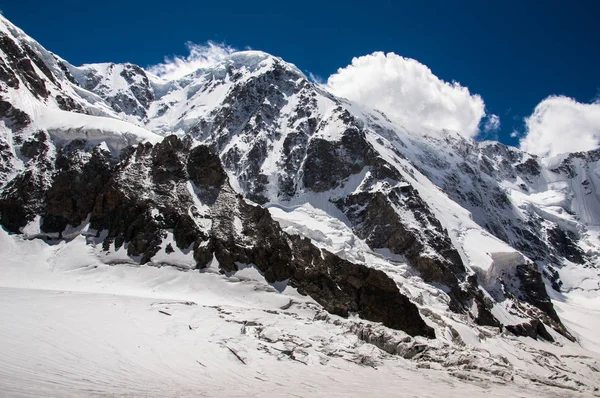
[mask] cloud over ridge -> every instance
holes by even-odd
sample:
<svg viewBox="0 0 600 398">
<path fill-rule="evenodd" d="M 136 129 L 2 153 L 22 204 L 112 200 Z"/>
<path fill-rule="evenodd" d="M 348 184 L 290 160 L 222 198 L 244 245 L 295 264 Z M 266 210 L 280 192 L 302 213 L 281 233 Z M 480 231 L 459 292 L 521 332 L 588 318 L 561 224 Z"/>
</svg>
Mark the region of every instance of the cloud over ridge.
<svg viewBox="0 0 600 398">
<path fill-rule="evenodd" d="M 564 96 L 549 96 L 538 104 L 531 115 L 525 119 L 526 132 L 524 137 L 520 140 L 520 149 L 539 156 L 553 156 L 563 153 L 593 150 L 600 146 L 600 100 L 589 104 L 577 102 L 575 99 Z"/>
<path fill-rule="evenodd" d="M 425 65 L 413 59 L 403 57 L 393 53 L 375 52 L 369 55 L 353 58 L 352 63 L 329 77 L 326 86 L 334 94 L 384 112 L 388 115 L 399 118 L 411 128 L 422 126 L 430 129 L 439 130 L 445 129 L 454 130 L 467 137 L 475 137 L 479 132 L 479 124 L 485 113 L 485 105 L 483 100 L 478 94 L 471 94 L 467 88 L 456 82 L 449 83 L 440 79 Z"/>
</svg>

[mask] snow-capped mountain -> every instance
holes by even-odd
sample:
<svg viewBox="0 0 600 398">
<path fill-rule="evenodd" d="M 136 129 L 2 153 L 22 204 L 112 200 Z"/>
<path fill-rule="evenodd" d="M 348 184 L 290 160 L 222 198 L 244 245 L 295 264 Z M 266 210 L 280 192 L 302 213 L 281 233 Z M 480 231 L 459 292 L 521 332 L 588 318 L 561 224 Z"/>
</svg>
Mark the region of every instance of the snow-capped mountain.
<svg viewBox="0 0 600 398">
<path fill-rule="evenodd" d="M 522 387 L 534 381 L 533 391 L 597 391 L 600 382 L 596 360 L 600 355 L 600 341 L 588 333 L 588 325 L 599 324 L 596 293 L 600 288 L 600 151 L 570 154 L 560 158 L 542 159 L 496 142 L 477 142 L 452 131 L 408 130 L 401 121 L 335 96 L 309 80 L 297 67 L 261 51 L 240 51 L 180 79 L 164 80 L 133 64 L 92 64 L 76 67 L 48 51 L 0 15 L 0 197 L 1 251 L 23 254 L 37 246 L 39 255 L 25 275 L 18 255 L 6 264 L 7 287 L 31 287 L 26 279 L 45 274 L 47 265 L 66 263 L 64 277 L 76 284 L 69 272 L 82 266 L 102 278 L 118 265 L 157 267 L 171 277 L 165 266 L 206 278 L 218 269 L 224 281 L 247 276 L 266 295 L 289 297 L 298 323 L 325 323 L 324 329 L 338 328 L 358 338 L 350 352 L 359 344 L 418 363 L 420 367 L 447 371 L 458 378 L 503 383 L 517 375 Z M 322 366 L 323 347 L 307 353 L 301 363 Z M 39 279 L 67 290 L 56 278 Z M 253 308 L 263 308 L 258 294 Z M 335 344 L 347 344 L 340 336 Z"/>
</svg>

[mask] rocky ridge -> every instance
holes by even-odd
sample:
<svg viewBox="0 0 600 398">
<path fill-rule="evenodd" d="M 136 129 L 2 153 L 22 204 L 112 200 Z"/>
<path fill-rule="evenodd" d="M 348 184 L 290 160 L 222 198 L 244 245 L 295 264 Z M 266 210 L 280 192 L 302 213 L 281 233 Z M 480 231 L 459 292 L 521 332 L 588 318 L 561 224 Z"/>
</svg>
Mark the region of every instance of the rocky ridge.
<svg viewBox="0 0 600 398">
<path fill-rule="evenodd" d="M 166 252 L 191 255 L 193 267 L 203 268 L 214 258 L 225 273 L 253 263 L 271 283 L 287 280 L 301 292 L 308 294 L 332 313 L 347 316 L 355 311 L 365 318 L 417 335 L 434 336 L 414 305 L 383 272 L 318 247 L 305 238 L 285 234 L 263 206 L 309 204 L 344 222 L 373 250 L 387 249 L 391 257 L 400 255 L 423 281 L 439 289 L 451 312 L 468 316 L 480 325 L 503 327 L 517 334 L 554 340 L 543 324 L 571 340 L 547 294 L 543 277 L 558 291 L 564 288 L 560 270 L 579 266 L 593 274 L 597 268 L 597 243 L 591 233 L 597 224 L 591 203 L 598 200 L 595 152 L 571 155 L 555 165 L 545 165 L 540 159 L 498 143 L 475 143 L 450 132 L 444 138 L 410 133 L 377 111 L 367 110 L 335 97 L 309 81 L 297 68 L 267 54 L 254 51 L 236 53 L 218 63 L 175 81 L 163 81 L 134 65 L 97 64 L 75 67 L 44 49 L 3 18 L 0 46 L 2 50 L 0 116 L 3 121 L 0 152 L 0 223 L 11 232 L 21 233 L 38 228 L 34 235 L 59 240 L 87 222 L 96 233 L 94 237 L 107 253 L 120 253 L 117 261 L 180 266 Z M 129 137 L 109 146 L 103 139 L 107 131 L 86 125 L 48 128 L 38 114 L 58 110 L 61 117 L 74 114 L 125 122 L 109 130 L 126 130 Z M 467 239 L 472 230 L 522 255 L 515 264 L 494 260 L 487 268 L 476 262 Z M 553 183 L 569 183 L 581 178 L 573 200 L 560 203 L 551 211 L 532 200 L 534 195 Z M 449 219 L 452 212 L 471 216 L 471 221 Z M 132 134 L 141 130 L 149 132 L 144 136 Z"/>
</svg>

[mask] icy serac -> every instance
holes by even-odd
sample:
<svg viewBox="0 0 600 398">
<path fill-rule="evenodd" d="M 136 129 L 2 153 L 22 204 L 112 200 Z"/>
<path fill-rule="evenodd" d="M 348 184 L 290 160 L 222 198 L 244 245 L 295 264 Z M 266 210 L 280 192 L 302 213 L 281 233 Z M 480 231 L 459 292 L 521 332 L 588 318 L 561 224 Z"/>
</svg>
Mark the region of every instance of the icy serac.
<svg viewBox="0 0 600 398">
<path fill-rule="evenodd" d="M 297 67 L 260 51 L 240 51 L 180 79 L 167 81 L 134 64 L 93 64 L 76 67 L 48 51 L 0 15 L 0 224 L 12 234 L 55 242 L 83 235 L 102 261 L 109 264 L 143 264 L 201 270 L 216 264 L 226 276 L 252 265 L 274 286 L 290 286 L 313 299 L 329 312 L 346 318 L 353 315 L 416 336 L 441 339 L 450 346 L 463 347 L 470 332 L 457 331 L 476 327 L 480 336 L 504 336 L 508 333 L 569 345 L 579 336 L 563 324 L 550 297 L 575 291 L 599 291 L 600 203 L 600 151 L 570 154 L 561 158 L 542 159 L 496 142 L 476 142 L 451 131 L 407 131 L 400 120 L 336 97 L 308 80 Z M 349 328 L 362 339 L 390 353 L 412 358 L 403 342 L 384 335 L 396 332 L 358 321 Z M 585 377 L 569 375 L 566 385 L 584 383 Z"/>
</svg>

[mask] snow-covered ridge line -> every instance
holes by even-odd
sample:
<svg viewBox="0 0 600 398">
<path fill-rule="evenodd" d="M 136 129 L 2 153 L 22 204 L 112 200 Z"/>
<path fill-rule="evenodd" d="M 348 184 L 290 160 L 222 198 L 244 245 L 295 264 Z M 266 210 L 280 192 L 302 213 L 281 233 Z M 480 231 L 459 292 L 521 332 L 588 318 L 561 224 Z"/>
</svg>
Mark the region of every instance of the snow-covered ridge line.
<svg viewBox="0 0 600 398">
<path fill-rule="evenodd" d="M 64 85 L 48 80 L 46 86 L 86 89 L 98 94 L 112 110 L 112 117 L 121 118 L 165 133 L 169 130 L 188 134 L 215 147 L 242 193 L 260 203 L 301 202 L 311 200 L 312 192 L 324 191 L 316 202 L 325 207 L 329 213 L 354 228 L 363 225 L 366 208 L 359 208 L 353 203 L 374 195 L 400 195 L 389 206 L 403 228 L 420 241 L 409 258 L 412 263 L 423 262 L 417 269 L 433 281 L 453 286 L 453 301 L 460 307 L 457 291 L 460 284 L 451 273 L 458 272 L 460 281 L 464 272 L 462 263 L 478 256 L 467 256 L 458 235 L 463 228 L 489 227 L 494 235 L 510 244 L 516 244 L 480 217 L 471 222 L 469 214 L 452 205 L 447 196 L 432 194 L 449 180 L 429 167 L 443 165 L 447 160 L 436 159 L 429 151 L 441 142 L 428 134 L 413 136 L 383 115 L 383 119 L 369 111 L 325 93 L 311 83 L 294 67 L 262 52 L 241 52 L 227 56 L 212 67 L 203 68 L 177 81 L 159 87 L 143 69 L 131 64 L 96 64 L 75 68 L 48 54 L 43 49 L 42 59 L 52 60 L 52 70 L 61 70 Z M 158 140 L 149 133 L 120 125 L 111 127 L 107 133 L 104 120 L 87 118 L 71 112 L 56 117 L 46 108 L 55 106 L 46 99 L 46 105 L 29 108 L 34 124 L 48 125 L 50 134 L 60 142 L 71 137 L 87 137 L 94 142 L 106 142 L 115 152 L 136 141 Z M 358 174 L 360 167 L 375 165 L 379 167 L 354 190 L 336 189 L 337 183 Z M 88 101 L 85 96 L 61 102 L 56 94 L 56 106 L 67 103 L 70 111 L 91 112 L 94 103 L 79 107 L 68 104 Z M 447 142 L 459 143 L 458 148 L 447 146 L 448 152 L 467 149 L 474 144 L 448 132 Z M 428 264 L 432 260 L 442 263 L 449 258 L 455 270 L 441 275 Z M 391 175 L 379 183 L 373 182 L 380 167 Z M 445 216 L 448 208 L 462 214 L 458 223 Z M 423 176 L 402 175 L 414 165 Z M 334 172 L 334 179 L 327 181 L 328 176 L 318 170 L 325 167 Z M 404 242 L 392 248 L 400 255 L 407 250 Z M 381 239 L 371 238 L 370 245 L 391 245 Z M 17 94 L 15 102 L 26 108 L 27 103 Z M 322 164 L 339 155 L 339 160 L 327 166 Z M 405 205 L 414 202 L 418 208 L 406 210 Z M 480 151 L 488 151 L 494 146 L 487 144 Z M 137 130 L 123 135 L 121 129 Z M 373 141 L 361 139 L 366 132 Z M 474 268 L 486 268 L 484 264 L 473 264 Z M 502 199 L 502 188 L 498 187 L 498 198 Z M 459 252 L 450 255 L 456 245 Z M 370 234 L 371 226 L 362 233 Z M 398 154 L 406 161 L 398 161 Z M 417 232 L 427 230 L 429 235 Z M 360 152 L 369 147 L 367 154 Z"/>
</svg>

